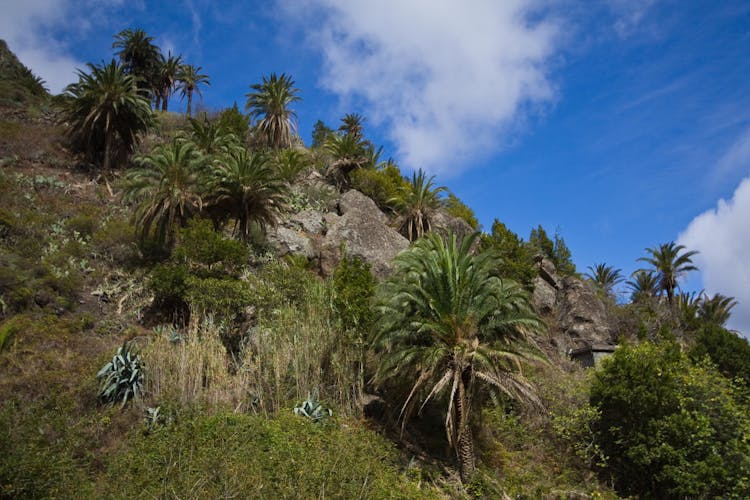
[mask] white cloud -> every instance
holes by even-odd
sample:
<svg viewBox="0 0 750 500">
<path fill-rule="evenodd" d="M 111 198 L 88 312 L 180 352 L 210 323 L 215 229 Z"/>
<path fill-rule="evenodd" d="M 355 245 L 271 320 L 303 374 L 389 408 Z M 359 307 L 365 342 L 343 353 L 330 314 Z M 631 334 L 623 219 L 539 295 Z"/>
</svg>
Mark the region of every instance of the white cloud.
<svg viewBox="0 0 750 500">
<path fill-rule="evenodd" d="M 58 93 L 68 84 L 75 80 L 75 70 L 84 65 L 68 54 L 58 40 L 52 39 L 47 33 L 50 26 L 58 24 L 69 15 L 69 2 L 62 0 L 29 0 L 9 3 L 3 7 L 3 14 L 0 18 L 0 38 L 3 38 L 22 63 L 43 79 L 51 92 Z"/>
<path fill-rule="evenodd" d="M 741 332 L 750 338 L 750 177 L 746 177 L 739 185 L 730 201 L 719 200 L 716 209 L 711 209 L 694 218 L 683 233 L 679 237 L 679 243 L 700 252 L 695 259 L 700 268 L 704 287 L 709 294 L 718 293 L 735 297 L 738 303 L 733 310 L 731 319 L 728 326 Z"/>
<path fill-rule="evenodd" d="M 343 0 L 308 0 L 304 7 L 297 1 L 285 4 L 289 13 L 303 16 L 310 12 L 322 12 L 322 22 L 306 27 L 310 32 L 310 40 L 322 51 L 324 58 L 322 85 L 347 100 L 364 100 L 368 119 L 386 126 L 398 152 L 398 159 L 409 168 L 422 167 L 435 173 L 454 174 L 470 166 L 472 160 L 499 148 L 516 122 L 521 121 L 528 106 L 547 102 L 555 96 L 547 74 L 547 62 L 560 32 L 552 20 L 539 18 L 538 2 L 522 0 L 477 0 L 462 2 L 442 0 L 386 0 L 378 2 Z"/>
</svg>

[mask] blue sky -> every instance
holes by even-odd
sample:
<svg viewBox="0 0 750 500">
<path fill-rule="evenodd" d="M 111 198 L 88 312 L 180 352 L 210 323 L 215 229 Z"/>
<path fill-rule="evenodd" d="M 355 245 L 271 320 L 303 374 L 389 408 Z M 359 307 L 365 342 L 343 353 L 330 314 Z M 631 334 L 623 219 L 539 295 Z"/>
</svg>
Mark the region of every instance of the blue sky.
<svg viewBox="0 0 750 500">
<path fill-rule="evenodd" d="M 271 72 L 292 74 L 304 100 L 296 106 L 300 133 L 306 143 L 317 118 L 334 127 L 343 113 L 356 112 L 367 117 L 366 133 L 406 170 L 421 167 L 431 172 L 473 208 L 486 229 L 497 217 L 525 238 L 537 223 L 563 235 L 580 270 L 602 261 L 631 273 L 647 247 L 676 239 L 699 251 L 701 272 L 690 277 L 684 288 L 729 294 L 739 299 L 731 326 L 750 333 L 750 182 L 740 184 L 750 176 L 750 2 L 627 0 L 572 1 L 411 1 L 279 0 L 272 2 L 222 2 L 220 6 L 196 0 L 183 3 L 37 0 L 4 5 L 0 32 L 20 58 L 46 80 L 55 92 L 73 80 L 74 68 L 112 57 L 112 35 L 127 27 L 141 27 L 156 37 L 158 45 L 183 55 L 211 76 L 212 86 L 203 90 L 203 105 L 212 110 L 244 101 L 249 86 Z"/>
</svg>

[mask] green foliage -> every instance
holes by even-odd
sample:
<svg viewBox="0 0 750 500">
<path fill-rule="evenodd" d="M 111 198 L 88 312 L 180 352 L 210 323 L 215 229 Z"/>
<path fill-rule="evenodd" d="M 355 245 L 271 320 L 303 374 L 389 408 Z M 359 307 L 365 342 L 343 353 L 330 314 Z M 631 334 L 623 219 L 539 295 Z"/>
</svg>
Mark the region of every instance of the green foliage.
<svg viewBox="0 0 750 500">
<path fill-rule="evenodd" d="M 398 197 L 403 190 L 408 189 L 409 182 L 402 175 L 398 166 L 392 162 L 377 169 L 368 168 L 356 169 L 350 175 L 353 188 L 361 192 L 372 199 L 380 209 L 387 213 L 394 211 L 392 200 Z"/>
<path fill-rule="evenodd" d="M 219 126 L 224 129 L 229 131 L 237 137 L 243 139 L 247 135 L 249 128 L 249 117 L 241 112 L 239 111 L 236 101 L 231 108 L 226 108 L 220 115 L 218 121 Z"/>
<path fill-rule="evenodd" d="M 292 184 L 299 176 L 303 172 L 310 166 L 311 162 L 309 156 L 304 150 L 294 149 L 285 149 L 277 152 L 272 160 L 277 177 L 287 183 Z"/>
<path fill-rule="evenodd" d="M 531 230 L 528 243 L 529 246 L 534 253 L 538 253 L 551 260 L 555 266 L 558 272 L 564 275 L 573 275 L 576 271 L 575 266 L 572 261 L 570 251 L 561 235 L 557 232 L 555 233 L 554 240 L 550 239 L 543 227 L 540 225 L 536 228 Z"/>
<path fill-rule="evenodd" d="M 330 408 L 326 408 L 317 398 L 317 390 L 308 395 L 307 399 L 293 409 L 294 414 L 305 417 L 316 423 L 332 416 L 333 412 Z"/>
<path fill-rule="evenodd" d="M 597 427 L 597 443 L 608 459 L 605 471 L 613 477 L 616 488 L 623 494 L 671 498 L 698 497 L 746 498 L 750 492 L 750 421 L 746 409 L 736 400 L 737 392 L 733 385 L 709 366 L 692 364 L 676 345 L 645 343 L 637 347 L 621 346 L 595 375 L 591 391 L 591 403 L 601 414 Z"/>
<path fill-rule="evenodd" d="M 224 238 L 221 234 L 213 229 L 210 221 L 203 219 L 193 219 L 185 229 L 181 230 L 179 243 L 173 253 L 173 261 L 187 265 L 191 272 L 204 276 L 220 276 L 224 274 L 232 276 L 238 276 L 242 268 L 246 265 L 248 258 L 248 248 L 240 242 Z"/>
<path fill-rule="evenodd" d="M 373 312 L 371 306 L 371 301 L 374 294 L 375 280 L 371 273 L 369 264 L 357 257 L 351 258 L 345 256 L 333 272 L 332 281 L 332 305 L 345 330 L 358 330 L 367 332 L 373 323 Z"/>
<path fill-rule="evenodd" d="M 503 223 L 496 219 L 493 222 L 491 234 L 483 236 L 480 242 L 482 250 L 490 250 L 498 254 L 497 274 L 502 278 L 509 278 L 529 288 L 537 272 L 534 264 L 533 253 L 518 235 L 512 231 Z"/>
<path fill-rule="evenodd" d="M 200 85 L 210 85 L 210 80 L 208 75 L 201 73 L 202 67 L 189 64 L 182 64 L 177 74 L 177 89 L 181 91 L 181 97 L 187 96 L 187 114 L 190 118 L 192 111 L 192 103 L 193 93 L 197 92 L 200 97 L 201 95 Z"/>
<path fill-rule="evenodd" d="M 177 312 L 187 306 L 199 315 L 215 315 L 219 317 L 233 319 L 250 302 L 251 296 L 248 284 L 238 279 L 246 264 L 248 256 L 247 248 L 240 242 L 223 238 L 220 233 L 213 230 L 210 222 L 204 219 L 197 219 L 190 222 L 187 228 L 181 231 L 179 241 L 169 262 L 155 266 L 150 277 L 149 286 L 155 297 L 155 304 L 162 309 Z"/>
<path fill-rule="evenodd" d="M 311 492 L 318 496 L 329 498 L 388 498 L 397 492 L 400 498 L 432 497 L 434 493 L 422 490 L 398 472 L 392 447 L 379 436 L 356 425 L 310 425 L 304 420 L 289 415 L 270 420 L 262 417 L 232 414 L 221 414 L 210 417 L 199 417 L 173 425 L 149 436 L 132 436 L 127 446 L 110 462 L 102 496 L 143 497 L 158 497 L 173 495 L 180 497 L 211 498 L 233 497 L 254 498 L 297 498 Z"/>
<path fill-rule="evenodd" d="M 750 387 L 750 344 L 747 339 L 716 324 L 705 324 L 698 332 L 695 338 L 695 343 L 690 352 L 690 356 L 698 361 L 707 355 L 711 360 L 724 375 L 730 378 L 740 378 Z"/>
<path fill-rule="evenodd" d="M 129 399 L 139 399 L 142 394 L 142 385 L 144 377 L 144 365 L 137 351 L 136 343 L 131 342 L 119 347 L 112 359 L 101 368 L 97 375 L 100 384 L 98 397 L 101 402 L 108 404 L 113 404 L 121 401 L 123 408 Z"/>
<path fill-rule="evenodd" d="M 603 263 L 598 263 L 593 266 L 589 266 L 590 274 L 586 272 L 585 276 L 590 280 L 608 297 L 613 297 L 614 293 L 614 287 L 625 279 L 621 275 L 621 271 Z"/>
<path fill-rule="evenodd" d="M 321 120 L 317 120 L 313 127 L 312 135 L 312 139 L 311 148 L 317 148 L 321 147 L 326 143 L 327 137 L 335 132 L 332 129 L 326 126 Z"/>
<path fill-rule="evenodd" d="M 447 197 L 442 201 L 446 209 L 451 216 L 459 218 L 465 221 L 472 229 L 477 230 L 479 229 L 479 222 L 472 209 L 468 206 L 454 194 L 449 192 Z"/>
<path fill-rule="evenodd" d="M 137 89 L 135 76 L 126 72 L 124 67 L 112 60 L 109 64 L 96 65 L 88 64 L 89 72 L 78 71 L 79 82 L 67 86 L 61 104 L 62 120 L 69 124 L 68 134 L 74 148 L 84 153 L 91 162 L 100 162 L 105 169 L 125 160 L 135 147 L 139 139 L 139 133 L 146 131 L 154 125 L 154 119 L 148 98 Z"/>
</svg>

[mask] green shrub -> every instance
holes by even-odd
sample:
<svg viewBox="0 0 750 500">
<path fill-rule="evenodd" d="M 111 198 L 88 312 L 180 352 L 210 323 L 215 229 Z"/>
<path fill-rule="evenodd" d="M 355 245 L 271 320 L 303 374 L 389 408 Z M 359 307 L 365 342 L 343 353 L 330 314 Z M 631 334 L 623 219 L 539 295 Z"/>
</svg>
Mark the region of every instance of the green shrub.
<svg viewBox="0 0 750 500">
<path fill-rule="evenodd" d="M 399 167 L 394 164 L 387 164 L 382 169 L 362 168 L 354 170 L 350 175 L 353 188 L 358 190 L 372 199 L 382 211 L 392 212 L 393 208 L 391 200 L 395 198 L 405 189 L 409 187 L 409 183 L 402 175 Z"/>
<path fill-rule="evenodd" d="M 204 316 L 209 314 L 219 318 L 233 319 L 236 315 L 241 313 L 250 303 L 252 298 L 250 290 L 246 282 L 231 277 L 219 278 L 204 278 L 189 276 L 186 281 L 187 288 L 186 299 L 192 313 L 197 313 Z"/>
<path fill-rule="evenodd" d="M 596 427 L 597 444 L 607 457 L 606 473 L 612 476 L 616 488 L 621 494 L 663 498 L 747 498 L 750 494 L 750 419 L 745 408 L 736 399 L 738 394 L 732 384 L 709 366 L 692 364 L 675 344 L 658 345 L 645 343 L 637 347 L 621 346 L 595 375 L 591 391 L 591 403 L 601 414 Z"/>
<path fill-rule="evenodd" d="M 483 235 L 481 242 L 482 249 L 489 249 L 497 253 L 501 259 L 497 273 L 504 278 L 509 278 L 528 287 L 537 274 L 531 249 L 512 231 L 503 223 L 495 219 L 492 226 L 490 235 Z"/>
<path fill-rule="evenodd" d="M 445 207 L 449 214 L 465 221 L 471 228 L 475 230 L 479 229 L 479 222 L 472 209 L 456 196 L 452 193 L 449 193 L 447 197 L 443 202 Z"/>
<path fill-rule="evenodd" d="M 170 263 L 160 264 L 154 267 L 149 278 L 149 289 L 154 293 L 154 302 L 157 307 L 173 310 L 185 305 L 188 291 L 187 281 L 189 276 L 189 272 L 185 265 Z"/>
<path fill-rule="evenodd" d="M 437 496 L 433 490 L 423 490 L 398 470 L 394 450 L 383 438 L 353 422 L 343 427 L 335 422 L 325 425 L 311 425 L 305 420 L 287 414 L 271 420 L 262 417 L 232 414 L 222 414 L 210 417 L 199 417 L 178 423 L 147 436 L 133 435 L 126 446 L 109 464 L 107 477 L 101 482 L 102 496 L 134 497 L 249 498 L 298 498 L 312 495 L 322 498 L 390 498 L 396 495 L 400 498 L 429 498 Z"/>
<path fill-rule="evenodd" d="M 371 306 L 371 300 L 374 293 L 375 281 L 371 273 L 369 265 L 358 257 L 350 258 L 345 256 L 334 270 L 332 278 L 332 301 L 333 307 L 345 330 L 359 329 L 365 332 L 369 330 L 374 317 Z"/>
<path fill-rule="evenodd" d="M 203 219 L 195 219 L 190 222 L 189 226 L 180 232 L 180 240 L 173 253 L 173 261 L 186 265 L 192 273 L 205 277 L 211 276 L 238 275 L 243 266 L 247 263 L 248 255 L 246 247 L 239 241 L 223 238 L 221 234 L 214 230 L 210 221 Z"/>
<path fill-rule="evenodd" d="M 94 216 L 86 214 L 77 214 L 67 220 L 66 224 L 69 230 L 76 232 L 83 236 L 88 237 L 92 236 L 98 227 L 98 222 Z"/>
<path fill-rule="evenodd" d="M 744 338 L 735 333 L 729 331 L 718 325 L 708 324 L 701 328 L 695 338 L 695 344 L 690 352 L 691 357 L 697 361 L 707 355 L 723 374 L 730 378 L 740 377 L 746 384 L 750 386 L 750 343 Z"/>
</svg>

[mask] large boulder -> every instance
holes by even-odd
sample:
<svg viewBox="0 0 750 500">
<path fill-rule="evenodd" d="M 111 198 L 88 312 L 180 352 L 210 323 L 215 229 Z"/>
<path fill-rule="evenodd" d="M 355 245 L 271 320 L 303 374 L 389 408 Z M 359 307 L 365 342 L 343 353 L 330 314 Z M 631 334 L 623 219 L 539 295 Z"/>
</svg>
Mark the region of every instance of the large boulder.
<svg viewBox="0 0 750 500">
<path fill-rule="evenodd" d="M 537 313 L 546 315 L 553 312 L 557 303 L 557 290 L 545 280 L 542 277 L 538 276 L 533 281 L 533 293 L 531 299 L 532 305 Z"/>
<path fill-rule="evenodd" d="M 377 207 L 371 199 L 355 190 L 350 190 L 339 199 L 339 209 L 342 215 L 327 214 L 323 217 L 328 228 L 321 244 L 320 255 L 321 272 L 329 276 L 342 257 L 342 244 L 348 256 L 356 256 L 370 264 L 373 274 L 380 279 L 390 274 L 393 258 L 401 251 L 408 248 L 410 242 L 387 224 L 388 218 Z"/>
<path fill-rule="evenodd" d="M 302 230 L 284 224 L 269 230 L 267 236 L 268 242 L 275 247 L 278 255 L 282 256 L 291 254 L 304 256 L 311 260 L 317 257 L 313 240 Z"/>
<path fill-rule="evenodd" d="M 444 210 L 440 209 L 433 213 L 431 221 L 432 230 L 436 232 L 444 234 L 451 233 L 456 234 L 460 240 L 470 234 L 474 233 L 476 231 L 465 221 L 458 217 L 454 217 Z"/>
<path fill-rule="evenodd" d="M 341 215 L 345 215 L 352 212 L 358 212 L 368 216 L 383 224 L 388 224 L 388 217 L 380 210 L 372 199 L 357 190 L 352 189 L 341 195 L 338 204 L 338 208 Z"/>
<path fill-rule="evenodd" d="M 612 337 L 608 322 L 607 312 L 604 304 L 591 285 L 576 277 L 569 276 L 562 279 L 562 292 L 560 298 L 560 314 L 559 323 L 561 328 L 572 342 L 572 347 L 581 344 L 607 344 L 612 342 Z"/>
</svg>

